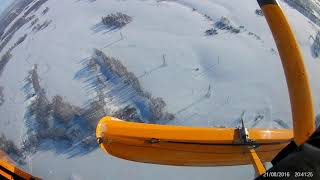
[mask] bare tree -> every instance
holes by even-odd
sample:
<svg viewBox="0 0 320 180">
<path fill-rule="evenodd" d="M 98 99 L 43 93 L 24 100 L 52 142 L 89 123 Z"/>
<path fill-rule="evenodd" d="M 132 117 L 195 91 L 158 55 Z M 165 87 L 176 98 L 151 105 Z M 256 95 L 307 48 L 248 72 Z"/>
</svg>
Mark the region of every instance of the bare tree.
<svg viewBox="0 0 320 180">
<path fill-rule="evenodd" d="M 51 105 L 52 107 L 53 112 L 52 113 L 54 118 L 63 122 L 66 123 L 72 120 L 76 115 L 80 115 L 83 110 L 81 110 L 81 108 L 74 106 L 63 100 L 62 96 L 57 95 L 53 97 Z"/>
<path fill-rule="evenodd" d="M 142 122 L 140 115 L 138 113 L 136 108 L 134 107 L 132 107 L 129 105 L 127 106 L 126 107 L 115 112 L 113 116 L 120 119 L 131 121 L 138 122 Z"/>
<path fill-rule="evenodd" d="M 211 85 L 209 84 L 207 92 L 205 95 L 206 99 L 207 98 L 211 97 Z"/>
<path fill-rule="evenodd" d="M 49 7 L 47 7 L 42 11 L 42 15 L 44 15 L 49 11 Z"/>
<path fill-rule="evenodd" d="M 106 103 L 104 99 L 105 98 L 102 92 L 100 92 L 96 98 L 96 99 L 91 102 L 90 103 L 86 110 L 82 115 L 86 120 L 87 118 L 88 123 L 94 128 L 95 128 L 99 120 L 106 115 L 110 113 L 108 109 L 105 107 Z"/>
<path fill-rule="evenodd" d="M 11 58 L 12 56 L 10 52 L 11 51 L 8 51 L 1 57 L 0 62 L 0 76 L 1 76 L 4 69 L 7 64 Z"/>
<path fill-rule="evenodd" d="M 52 22 L 52 20 L 47 20 L 45 21 L 41 24 L 36 24 L 34 27 L 33 25 L 32 31 L 35 32 L 42 30 L 49 26 Z"/>
<path fill-rule="evenodd" d="M 170 113 L 165 112 L 165 110 L 164 110 L 166 105 L 165 101 L 161 98 L 157 97 L 158 98 L 151 98 L 150 101 L 149 105 L 151 114 L 151 118 L 149 119 L 154 122 L 163 120 L 167 121 L 172 120 L 174 119 L 174 115 Z"/>
<path fill-rule="evenodd" d="M 4 88 L 0 86 L 0 106 L 4 104 L 3 103 L 5 102 L 3 91 Z"/>
<path fill-rule="evenodd" d="M 164 54 L 163 53 L 162 58 L 163 62 L 161 66 L 161 67 L 165 67 L 168 66 L 166 59 L 166 55 Z"/>
</svg>

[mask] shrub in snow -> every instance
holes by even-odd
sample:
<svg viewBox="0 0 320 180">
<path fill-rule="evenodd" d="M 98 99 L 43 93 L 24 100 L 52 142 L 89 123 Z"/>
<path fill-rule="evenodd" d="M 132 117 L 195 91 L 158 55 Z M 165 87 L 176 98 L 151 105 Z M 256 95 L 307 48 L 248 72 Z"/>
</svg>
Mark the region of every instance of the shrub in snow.
<svg viewBox="0 0 320 180">
<path fill-rule="evenodd" d="M 256 34 L 252 32 L 248 32 L 248 35 L 253 36 L 255 39 L 260 40 L 261 40 L 261 37 Z"/>
<path fill-rule="evenodd" d="M 316 122 L 315 120 L 316 127 L 319 127 L 320 125 L 320 115 L 319 113 L 316 117 Z"/>
<path fill-rule="evenodd" d="M 263 13 L 264 12 L 260 9 L 256 9 L 255 12 L 256 15 L 260 16 L 264 16 Z"/>
<path fill-rule="evenodd" d="M 224 17 L 221 17 L 219 21 L 218 21 L 214 24 L 216 28 L 223 30 L 224 29 L 229 29 L 231 26 L 231 24 L 228 18 Z"/>
<path fill-rule="evenodd" d="M 218 34 L 217 30 L 212 28 L 210 29 L 209 29 L 205 31 L 205 35 L 210 36 L 210 35 L 214 35 Z"/>
<path fill-rule="evenodd" d="M 240 29 L 233 26 L 228 18 L 224 17 L 221 17 L 220 20 L 219 20 L 214 24 L 215 28 L 222 30 L 226 30 L 232 33 L 240 33 Z"/>
<path fill-rule="evenodd" d="M 104 17 L 102 17 L 102 23 L 110 28 L 121 28 L 132 21 L 132 18 L 129 16 L 120 12 L 118 12 L 113 14 L 113 13 L 108 15 Z"/>
<path fill-rule="evenodd" d="M 236 33 L 234 34 L 240 33 L 240 29 L 236 28 L 231 28 L 230 31 L 232 33 Z"/>
<path fill-rule="evenodd" d="M 207 20 L 212 21 L 212 19 L 209 15 L 205 14 L 204 15 L 204 16 Z"/>
<path fill-rule="evenodd" d="M 314 57 L 319 57 L 320 55 L 320 30 L 317 34 L 312 46 L 313 52 L 313 54 L 316 56 Z"/>
</svg>

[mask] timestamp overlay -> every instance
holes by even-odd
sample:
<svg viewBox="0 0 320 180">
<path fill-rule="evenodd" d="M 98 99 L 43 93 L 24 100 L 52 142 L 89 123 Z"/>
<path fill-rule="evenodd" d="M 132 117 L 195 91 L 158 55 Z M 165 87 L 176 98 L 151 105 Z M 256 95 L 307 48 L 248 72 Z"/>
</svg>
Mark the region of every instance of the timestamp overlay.
<svg viewBox="0 0 320 180">
<path fill-rule="evenodd" d="M 314 177 L 314 172 L 310 171 L 296 171 L 292 172 L 280 171 L 279 172 L 273 171 L 268 171 L 263 174 L 264 179 L 265 178 L 275 178 L 284 179 L 288 178 L 293 179 L 306 179 L 310 178 L 310 179 Z"/>
</svg>

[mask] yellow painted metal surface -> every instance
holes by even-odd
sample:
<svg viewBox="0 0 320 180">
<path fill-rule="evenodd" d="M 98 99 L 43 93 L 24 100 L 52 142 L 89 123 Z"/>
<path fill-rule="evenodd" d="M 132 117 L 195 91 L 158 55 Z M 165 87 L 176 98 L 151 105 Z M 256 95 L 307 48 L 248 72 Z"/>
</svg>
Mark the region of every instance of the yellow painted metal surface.
<svg viewBox="0 0 320 180">
<path fill-rule="evenodd" d="M 230 128 L 202 128 L 196 127 L 174 126 L 161 125 L 138 123 L 128 122 L 109 117 L 104 117 L 99 123 L 97 127 L 96 134 L 101 148 L 111 155 L 128 160 L 141 162 L 158 164 L 188 166 L 223 166 L 232 165 L 251 164 L 251 154 L 248 150 L 248 145 L 238 143 L 239 137 L 238 129 Z M 292 130 L 276 130 L 254 129 L 249 129 L 250 138 L 255 140 L 260 146 L 255 150 L 262 162 L 266 162 L 271 161 L 276 154 L 292 140 Z"/>
<path fill-rule="evenodd" d="M 2 151 L 0 149 L 0 179 L 4 179 L 2 178 L 9 179 L 16 179 L 35 180 L 40 180 L 40 178 L 35 177 L 21 169 L 15 166 L 14 162 Z"/>
<path fill-rule="evenodd" d="M 12 164 L 2 160 L 0 160 L 0 177 L 1 179 L 1 175 L 2 176 L 8 179 L 17 179 L 34 180 L 40 180 L 40 178 L 35 177 L 21 169 Z"/>
<path fill-rule="evenodd" d="M 266 171 L 266 170 L 263 164 L 258 156 L 256 152 L 253 148 L 249 148 L 249 151 L 251 155 L 250 158 L 251 156 L 251 160 L 257 174 L 257 175 L 261 175 L 265 173 Z"/>
<path fill-rule="evenodd" d="M 315 118 L 313 103 L 308 77 L 301 52 L 292 30 L 291 29 L 287 19 L 279 5 L 277 3 L 264 5 L 261 8 L 263 12 L 271 30 L 279 52 L 282 61 L 283 67 L 285 73 L 290 97 L 292 114 L 293 118 L 294 137 L 295 143 L 299 145 L 308 139 L 310 135 L 314 132 L 315 128 L 314 118 Z"/>
</svg>

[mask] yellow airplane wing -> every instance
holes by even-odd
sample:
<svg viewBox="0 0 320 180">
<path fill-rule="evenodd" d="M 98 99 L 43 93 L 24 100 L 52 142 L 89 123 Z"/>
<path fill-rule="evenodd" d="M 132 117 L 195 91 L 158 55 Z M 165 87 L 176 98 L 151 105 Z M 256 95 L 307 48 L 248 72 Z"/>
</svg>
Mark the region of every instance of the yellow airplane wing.
<svg viewBox="0 0 320 180">
<path fill-rule="evenodd" d="M 252 142 L 248 143 L 241 141 L 241 137 L 240 129 L 232 128 L 211 128 L 176 126 L 149 124 L 128 122 L 110 117 L 104 117 L 99 123 L 97 127 L 96 134 L 98 142 L 101 148 L 111 155 L 124 159 L 134 161 L 149 163 L 169 165 L 190 166 L 222 166 L 235 165 L 252 164 L 250 151 L 248 151 L 248 147 L 253 147 L 262 162 L 267 162 L 272 160 L 274 156 L 292 140 L 293 136 L 292 130 L 281 130 L 253 129 L 248 129 L 248 133 Z"/>
</svg>

